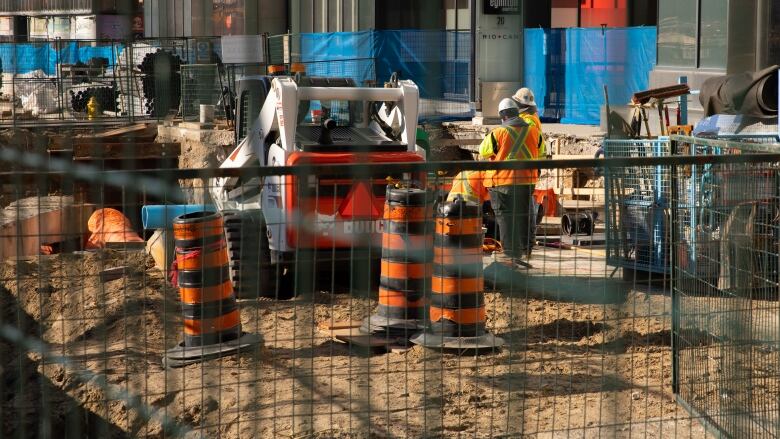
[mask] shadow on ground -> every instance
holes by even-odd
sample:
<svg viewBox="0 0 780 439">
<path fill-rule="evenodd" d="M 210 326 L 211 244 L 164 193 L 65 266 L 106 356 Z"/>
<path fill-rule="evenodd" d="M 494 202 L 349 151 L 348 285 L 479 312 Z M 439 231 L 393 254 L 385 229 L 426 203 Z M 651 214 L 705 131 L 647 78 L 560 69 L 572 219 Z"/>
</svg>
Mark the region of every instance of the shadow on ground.
<svg viewBox="0 0 780 439">
<path fill-rule="evenodd" d="M 83 407 L 81 403 L 71 397 L 58 387 L 47 377 L 38 372 L 39 363 L 30 359 L 27 350 L 0 337 L 0 414 L 0 436 L 23 438 L 51 437 L 66 438 L 103 438 L 126 437 L 127 433 L 117 426 L 93 412 Z M 40 333 L 41 329 L 36 321 L 26 313 L 7 290 L 0 287 L 0 323 L 14 327 L 23 333 L 35 336 Z"/>
<path fill-rule="evenodd" d="M 495 263 L 485 268 L 485 278 L 486 288 L 498 291 L 509 297 L 522 298 L 532 298 L 544 300 L 585 304 L 617 304 L 624 303 L 627 295 L 631 289 L 631 285 L 621 280 L 605 278 L 597 278 L 573 276 L 539 276 L 525 270 L 518 269 L 514 270 L 502 264 Z"/>
</svg>

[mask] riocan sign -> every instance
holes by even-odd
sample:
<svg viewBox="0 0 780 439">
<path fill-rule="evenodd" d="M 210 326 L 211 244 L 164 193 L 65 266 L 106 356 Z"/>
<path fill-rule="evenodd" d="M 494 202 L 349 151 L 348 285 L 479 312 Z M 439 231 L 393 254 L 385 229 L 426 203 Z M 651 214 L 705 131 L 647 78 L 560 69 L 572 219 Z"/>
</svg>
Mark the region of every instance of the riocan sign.
<svg viewBox="0 0 780 439">
<path fill-rule="evenodd" d="M 516 15 L 521 13 L 521 0 L 483 0 L 483 14 L 490 15 Z"/>
</svg>

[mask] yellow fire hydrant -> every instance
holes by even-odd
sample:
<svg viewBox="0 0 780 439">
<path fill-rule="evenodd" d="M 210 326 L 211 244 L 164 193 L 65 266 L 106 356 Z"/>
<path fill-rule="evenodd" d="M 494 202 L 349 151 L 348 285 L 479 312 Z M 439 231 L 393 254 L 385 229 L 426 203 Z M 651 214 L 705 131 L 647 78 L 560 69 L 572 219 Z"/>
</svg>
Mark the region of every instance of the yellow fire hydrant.
<svg viewBox="0 0 780 439">
<path fill-rule="evenodd" d="M 88 120 L 93 120 L 99 116 L 100 112 L 100 106 L 94 95 L 89 100 L 87 104 L 87 114 Z"/>
</svg>

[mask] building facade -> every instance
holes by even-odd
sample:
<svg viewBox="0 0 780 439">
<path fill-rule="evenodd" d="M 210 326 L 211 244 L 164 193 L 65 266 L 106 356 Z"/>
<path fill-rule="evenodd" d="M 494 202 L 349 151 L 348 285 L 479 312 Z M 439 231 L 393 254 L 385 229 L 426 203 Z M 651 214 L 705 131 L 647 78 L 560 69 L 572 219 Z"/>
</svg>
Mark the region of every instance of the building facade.
<svg viewBox="0 0 780 439">
<path fill-rule="evenodd" d="M 659 0 L 658 49 L 657 68 L 651 73 L 651 84 L 658 86 L 674 82 L 680 75 L 686 75 L 694 88 L 698 88 L 704 80 L 713 76 L 758 70 L 780 62 L 780 1 L 776 0 Z"/>
<path fill-rule="evenodd" d="M 654 26 L 657 21 L 657 14 L 658 0 L 546 0 L 549 7 L 544 9 L 550 11 L 550 25 L 541 27 L 565 28 L 574 27 L 599 27 L 603 25 L 607 27 Z"/>
<path fill-rule="evenodd" d="M 144 0 L 143 9 L 145 36 L 150 38 L 235 35 L 280 34 L 287 32 L 289 28 L 288 7 L 288 0 Z"/>
<path fill-rule="evenodd" d="M 68 39 L 90 40 L 99 39 L 126 39 L 142 35 L 143 29 L 142 0 L 0 0 L 0 38 L 5 40 Z"/>
</svg>

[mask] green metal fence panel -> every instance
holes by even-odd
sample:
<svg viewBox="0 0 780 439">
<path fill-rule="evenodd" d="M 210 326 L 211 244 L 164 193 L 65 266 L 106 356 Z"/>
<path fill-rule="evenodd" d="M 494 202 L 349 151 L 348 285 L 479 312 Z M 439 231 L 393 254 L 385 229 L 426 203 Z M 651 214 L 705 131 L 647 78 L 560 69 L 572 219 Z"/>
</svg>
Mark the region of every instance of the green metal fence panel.
<svg viewBox="0 0 780 439">
<path fill-rule="evenodd" d="M 609 263 L 613 266 L 653 273 L 666 274 L 669 270 L 669 232 L 670 184 L 668 168 L 648 166 L 635 166 L 606 171 L 605 186 L 607 190 L 607 250 Z M 668 139 L 605 140 L 603 144 L 605 158 L 650 157 L 664 157 L 670 155 L 670 145 Z"/>
<path fill-rule="evenodd" d="M 780 166 L 776 161 L 758 164 L 722 163 L 676 167 L 673 178 L 673 194 L 677 208 L 673 210 L 674 253 L 673 308 L 673 338 L 674 390 L 678 400 L 693 413 L 703 418 L 719 433 L 731 438 L 772 437 L 780 436 L 780 402 L 777 391 L 780 381 L 780 307 L 778 292 L 780 260 Z M 678 137 L 672 137 L 672 150 L 677 154 L 704 157 L 754 154 L 766 151 L 778 151 L 780 145 L 740 141 L 725 141 Z"/>
<path fill-rule="evenodd" d="M 215 115 L 224 117 L 224 107 L 218 106 L 222 92 L 222 85 L 223 81 L 217 64 L 193 64 L 182 66 L 181 71 L 181 116 L 183 120 L 188 121 L 198 120 L 200 113 L 200 105 L 210 105 L 215 107 Z"/>
</svg>

